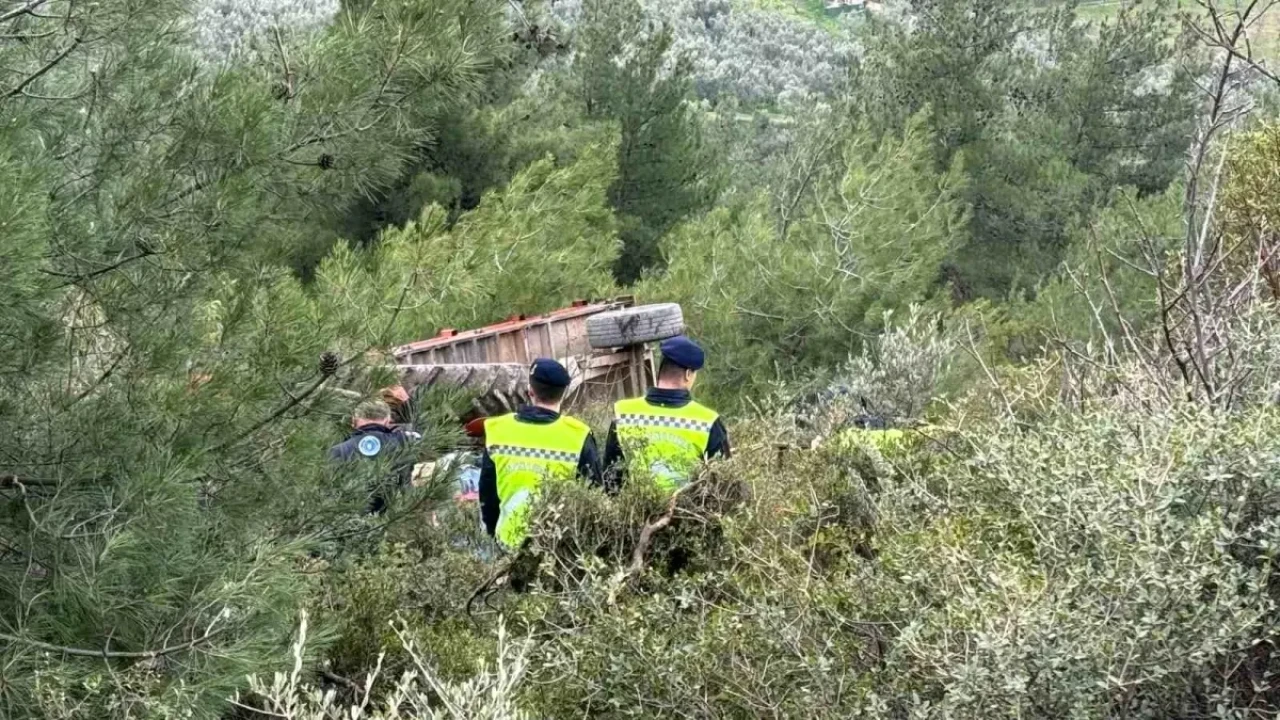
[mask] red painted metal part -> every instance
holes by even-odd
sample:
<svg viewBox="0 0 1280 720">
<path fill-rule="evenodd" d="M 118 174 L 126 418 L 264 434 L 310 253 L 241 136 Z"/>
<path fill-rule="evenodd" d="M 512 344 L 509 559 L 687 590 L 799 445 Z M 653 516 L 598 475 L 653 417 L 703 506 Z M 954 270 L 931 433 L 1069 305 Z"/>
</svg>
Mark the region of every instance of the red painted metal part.
<svg viewBox="0 0 1280 720">
<path fill-rule="evenodd" d="M 590 302 L 583 300 L 574 301 L 571 305 L 544 314 L 532 316 L 514 315 L 503 321 L 471 330 L 459 331 L 453 328 L 442 329 L 435 337 L 402 345 L 393 349 L 393 354 L 398 357 L 402 357 L 426 351 L 433 350 L 489 336 L 498 335 L 552 322 L 590 315 L 629 305 L 633 302 L 629 296 L 608 301 Z"/>
<path fill-rule="evenodd" d="M 484 421 L 488 418 L 480 417 L 467 422 L 464 426 L 464 431 L 467 436 L 474 438 L 485 438 L 485 432 Z"/>
</svg>

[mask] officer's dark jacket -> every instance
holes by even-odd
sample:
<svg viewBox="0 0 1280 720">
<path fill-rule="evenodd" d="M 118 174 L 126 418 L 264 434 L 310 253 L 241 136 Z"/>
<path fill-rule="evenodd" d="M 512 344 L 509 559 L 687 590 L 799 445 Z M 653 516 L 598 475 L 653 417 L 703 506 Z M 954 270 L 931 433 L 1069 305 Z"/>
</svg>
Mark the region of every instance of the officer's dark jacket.
<svg viewBox="0 0 1280 720">
<path fill-rule="evenodd" d="M 623 480 L 623 452 L 617 436 L 616 422 L 610 425 L 607 439 L 604 460 L 604 487 L 612 492 L 619 489 Z M 726 427 L 721 418 L 717 418 L 710 429 L 707 447 L 704 453 L 704 459 L 727 458 L 732 454 Z M 647 389 L 645 400 L 652 405 L 677 408 L 687 405 L 693 400 L 688 390 L 655 388 Z"/>
<path fill-rule="evenodd" d="M 409 436 L 398 428 L 379 424 L 369 424 L 356 429 L 342 442 L 332 447 L 329 452 L 329 459 L 333 462 L 390 460 L 390 469 L 394 476 L 395 485 L 402 487 L 408 485 L 412 477 L 414 457 L 409 453 L 404 451 L 404 446 L 409 443 Z M 386 499 L 382 492 L 374 490 L 367 511 L 373 513 L 382 513 L 386 506 Z M 361 452 L 361 441 L 371 437 L 377 440 L 377 451 L 370 456 Z"/>
<path fill-rule="evenodd" d="M 486 449 L 481 460 L 481 471 L 478 489 L 482 521 L 490 536 L 494 534 L 500 514 L 501 502 L 498 494 L 496 467 Z M 589 433 L 584 442 L 578 461 L 578 474 L 594 486 L 601 482 L 601 467 L 598 447 L 593 435 Z M 537 424 L 548 424 L 560 419 L 560 413 L 533 406 L 523 406 L 516 414 L 516 421 Z"/>
</svg>

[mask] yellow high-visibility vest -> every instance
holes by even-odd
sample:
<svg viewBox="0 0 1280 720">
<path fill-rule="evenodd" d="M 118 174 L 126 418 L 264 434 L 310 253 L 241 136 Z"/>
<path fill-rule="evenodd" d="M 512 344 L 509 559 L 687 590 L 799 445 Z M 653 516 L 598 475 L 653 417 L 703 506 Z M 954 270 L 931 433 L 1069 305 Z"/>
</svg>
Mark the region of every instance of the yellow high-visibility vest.
<svg viewBox="0 0 1280 720">
<path fill-rule="evenodd" d="M 581 452 L 590 430 L 587 425 L 573 418 L 562 416 L 553 422 L 543 424 L 518 421 L 513 413 L 486 420 L 485 425 L 486 449 L 495 466 L 497 488 L 501 509 L 495 536 L 510 548 L 518 548 L 526 536 L 529 507 L 545 478 L 555 476 L 572 477 L 576 472 Z"/>
<path fill-rule="evenodd" d="M 692 401 L 681 407 L 666 407 L 649 403 L 644 397 L 620 401 L 615 404 L 615 420 L 617 437 L 629 470 L 647 473 L 662 489 L 673 490 L 688 483 L 698 463 L 702 460 L 709 442 L 711 429 L 718 418 L 716 411 Z"/>
</svg>

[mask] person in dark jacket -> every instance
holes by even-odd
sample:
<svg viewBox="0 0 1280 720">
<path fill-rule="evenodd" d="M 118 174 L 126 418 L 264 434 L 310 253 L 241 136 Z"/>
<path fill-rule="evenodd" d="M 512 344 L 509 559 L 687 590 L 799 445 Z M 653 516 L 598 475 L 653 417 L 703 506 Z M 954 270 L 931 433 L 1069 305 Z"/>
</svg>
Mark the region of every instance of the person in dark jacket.
<svg viewBox="0 0 1280 720">
<path fill-rule="evenodd" d="M 484 424 L 485 450 L 482 456 L 479 483 L 479 496 L 482 520 L 487 531 L 510 549 L 517 549 L 524 540 L 529 503 L 536 495 L 545 476 L 557 474 L 575 474 L 594 484 L 600 483 L 601 469 L 597 443 L 585 423 L 560 413 L 562 400 L 572 380 L 566 369 L 554 360 L 543 358 L 532 363 L 529 381 L 531 403 L 512 414 L 487 419 Z"/>
<path fill-rule="evenodd" d="M 729 458 L 731 451 L 727 430 L 718 413 L 693 401 L 691 390 L 705 361 L 705 355 L 701 347 L 687 337 L 679 336 L 665 341 L 659 346 L 662 355 L 655 387 L 649 389 L 643 397 L 620 401 L 615 406 L 615 417 L 607 438 L 604 462 L 606 472 L 605 489 L 616 493 L 630 470 L 643 467 L 661 487 L 672 490 L 689 483 L 698 461 L 715 458 Z"/>
<path fill-rule="evenodd" d="M 415 419 L 413 415 L 413 407 L 410 396 L 402 385 L 392 385 L 379 391 L 380 398 L 389 408 L 391 415 L 391 421 L 394 426 L 406 429 L 411 429 Z"/>
<path fill-rule="evenodd" d="M 352 422 L 353 430 L 347 439 L 331 448 L 329 454 L 330 460 L 337 463 L 356 462 L 366 463 L 373 462 L 388 463 L 393 487 L 403 487 L 409 485 L 413 470 L 413 456 L 405 450 L 411 439 L 405 432 L 393 426 L 390 408 L 380 400 L 362 402 L 354 412 Z M 366 512 L 376 514 L 384 513 L 387 502 L 384 478 L 380 478 L 373 483 L 370 502 Z"/>
</svg>

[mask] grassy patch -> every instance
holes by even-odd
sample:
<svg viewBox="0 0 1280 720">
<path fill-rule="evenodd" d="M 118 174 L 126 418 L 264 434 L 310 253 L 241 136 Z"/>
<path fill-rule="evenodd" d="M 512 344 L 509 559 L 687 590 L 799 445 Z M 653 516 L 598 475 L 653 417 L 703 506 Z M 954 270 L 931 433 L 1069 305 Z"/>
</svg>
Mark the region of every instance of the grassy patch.
<svg viewBox="0 0 1280 720">
<path fill-rule="evenodd" d="M 838 23 L 835 17 L 826 13 L 824 0 L 740 0 L 742 6 L 754 9 L 767 10 L 810 21 L 819 26 L 830 30 L 836 28 Z"/>
</svg>

